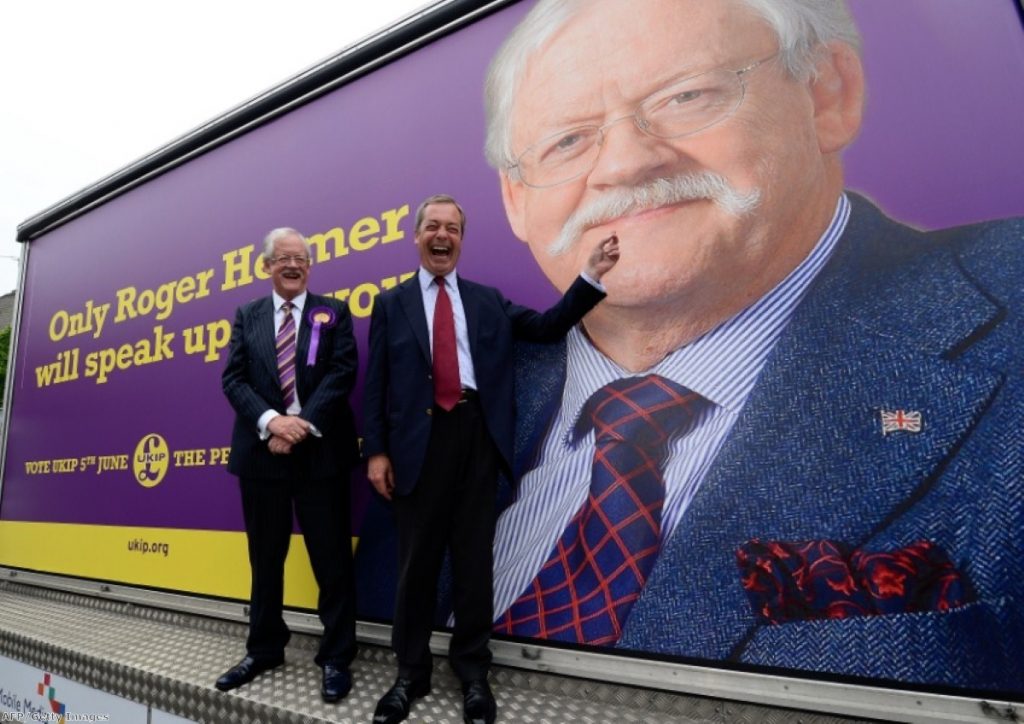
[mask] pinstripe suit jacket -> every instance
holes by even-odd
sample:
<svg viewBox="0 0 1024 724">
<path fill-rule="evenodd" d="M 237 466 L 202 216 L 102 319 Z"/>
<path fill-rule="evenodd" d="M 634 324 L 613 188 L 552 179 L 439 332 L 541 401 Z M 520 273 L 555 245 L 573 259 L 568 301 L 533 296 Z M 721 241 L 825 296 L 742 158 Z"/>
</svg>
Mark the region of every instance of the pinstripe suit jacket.
<svg viewBox="0 0 1024 724">
<path fill-rule="evenodd" d="M 924 233 L 893 222 L 862 198 L 851 194 L 852 217 L 836 250 L 772 352 L 737 423 L 656 564 L 626 624 L 619 647 L 663 654 L 921 683 L 1020 692 L 1024 678 L 1024 420 L 1024 218 Z M 922 539 L 937 543 L 970 581 L 975 600 L 954 610 L 765 625 L 758 622 L 740 582 L 736 549 L 753 538 L 789 541 L 831 539 L 872 550 L 894 550 Z M 565 378 L 565 345 L 525 348 L 517 358 L 518 419 L 516 469 L 525 471 L 558 401 Z M 881 434 L 880 411 L 897 409 L 922 412 L 922 432 Z"/>
<path fill-rule="evenodd" d="M 232 331 L 229 356 L 222 378 L 224 392 L 236 413 L 228 471 L 238 476 L 253 478 L 284 478 L 297 474 L 312 478 L 328 478 L 347 473 L 358 457 L 354 420 L 348 399 L 356 379 L 357 355 L 350 314 L 346 306 L 336 300 L 308 293 L 296 342 L 296 387 L 302 406 L 299 416 L 315 425 L 323 437 L 310 435 L 287 456 L 271 455 L 265 441 L 259 440 L 257 420 L 269 408 L 284 414 L 286 407 L 281 391 L 276 358 L 273 299 L 269 295 L 238 308 Z M 309 309 L 324 306 L 331 308 L 337 317 L 336 325 L 322 330 L 314 365 L 306 364 L 311 341 L 312 326 L 308 318 Z"/>
</svg>

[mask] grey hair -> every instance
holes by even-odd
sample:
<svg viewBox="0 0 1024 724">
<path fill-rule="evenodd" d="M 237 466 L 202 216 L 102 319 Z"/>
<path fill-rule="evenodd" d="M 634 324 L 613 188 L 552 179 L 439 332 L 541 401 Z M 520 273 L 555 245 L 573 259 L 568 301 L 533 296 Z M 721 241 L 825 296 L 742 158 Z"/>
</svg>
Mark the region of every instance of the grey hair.
<svg viewBox="0 0 1024 724">
<path fill-rule="evenodd" d="M 277 241 L 289 236 L 296 236 L 302 241 L 306 249 L 307 255 L 312 259 L 312 254 L 311 247 L 308 241 L 300 232 L 293 228 L 287 227 L 280 227 L 272 230 L 266 235 L 263 241 L 263 248 L 261 256 L 266 263 L 270 263 L 274 254 L 274 246 Z"/>
<path fill-rule="evenodd" d="M 513 103 L 528 60 L 569 20 L 583 8 L 591 4 L 593 0 L 540 0 L 508 37 L 491 62 L 485 82 L 486 138 L 484 151 L 488 162 L 502 172 L 515 164 L 515 154 L 511 144 L 511 122 Z M 780 63 L 795 79 L 808 80 L 814 76 L 819 50 L 823 44 L 837 40 L 848 44 L 860 52 L 860 36 L 844 0 L 739 0 L 764 19 L 771 27 L 778 38 Z"/>
<path fill-rule="evenodd" d="M 435 194 L 425 199 L 419 206 L 416 211 L 415 218 L 414 233 L 418 233 L 423 222 L 427 207 L 431 205 L 442 204 L 450 204 L 456 207 L 460 217 L 460 234 L 464 236 L 466 224 L 466 216 L 464 211 L 460 204 L 452 196 L 445 194 Z"/>
</svg>

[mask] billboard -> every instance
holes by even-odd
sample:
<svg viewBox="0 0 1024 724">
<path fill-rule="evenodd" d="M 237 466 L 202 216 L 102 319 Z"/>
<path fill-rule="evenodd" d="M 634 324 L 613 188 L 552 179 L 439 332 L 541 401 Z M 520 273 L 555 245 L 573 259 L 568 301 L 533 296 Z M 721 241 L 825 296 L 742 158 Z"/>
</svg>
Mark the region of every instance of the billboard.
<svg viewBox="0 0 1024 724">
<path fill-rule="evenodd" d="M 818 185 L 799 176 L 808 200 L 840 168 L 847 199 L 834 208 L 837 233 L 792 304 L 732 409 L 725 394 L 722 432 L 681 487 L 666 473 L 670 507 L 657 557 L 618 637 L 612 642 L 564 644 L 544 627 L 530 633 L 503 622 L 587 492 L 577 483 L 539 523 L 528 504 L 572 463 L 544 446 L 575 364 L 560 347 L 525 350 L 520 363 L 519 486 L 508 490 L 496 540 L 497 635 L 695 662 L 1021 697 L 1022 616 L 1024 472 L 1017 432 L 1024 400 L 1018 261 L 1024 228 L 1018 220 L 924 238 L 909 228 L 939 229 L 1024 214 L 1021 173 L 1024 49 L 1017 6 L 1008 0 L 906 1 L 897 5 L 850 0 L 861 37 L 866 106 L 856 141 L 823 150 L 830 159 Z M 554 224 L 541 213 L 565 187 L 517 189 L 485 163 L 482 91 L 487 64 L 533 3 L 524 1 L 495 12 L 154 178 L 40 236 L 31 243 L 14 365 L 0 517 L 0 565 L 230 599 L 247 599 L 249 578 L 237 481 L 225 472 L 232 415 L 219 387 L 234 308 L 271 290 L 259 260 L 259 241 L 272 227 L 294 226 L 309 236 L 314 251 L 309 288 L 348 303 L 362 354 L 374 296 L 416 271 L 411 211 L 431 193 L 451 193 L 468 212 L 468 232 L 458 272 L 539 309 L 555 300 L 562 272 L 534 233 Z M 394 588 L 393 539 L 388 512 L 360 478 L 352 489 L 362 616 L 388 621 Z M 794 138 L 799 109 L 761 96 L 758 84 L 786 82 L 763 35 L 739 43 L 730 71 L 749 70 L 735 114 L 775 139 Z M 553 111 L 552 132 L 591 123 L 593 74 L 570 62 L 572 89 L 510 100 Z M 622 47 L 607 43 L 608 73 L 659 60 L 641 14 L 617 28 Z M 712 165 L 690 141 L 644 145 L 637 129 L 602 128 L 605 160 L 615 151 L 633 163 L 645 149 L 683 148 L 690 159 L 654 162 Z M 315 586 L 297 535 L 287 571 L 287 604 L 314 608 Z M 716 268 L 718 287 L 742 296 L 747 283 Z M 664 84 L 653 82 L 644 92 L 623 91 L 622 107 L 638 105 Z M 765 187 L 760 208 L 771 208 L 791 188 Z M 742 172 L 742 135 L 723 151 Z M 608 304 L 649 281 L 616 288 L 610 275 Z M 655 305 L 647 314 L 652 321 L 673 310 Z M 568 96 L 578 105 L 577 116 L 558 105 Z M 672 269 L 673 255 L 646 265 Z M 609 357 L 617 367 L 636 373 L 636 365 Z M 763 328 L 744 326 L 743 341 Z"/>
</svg>

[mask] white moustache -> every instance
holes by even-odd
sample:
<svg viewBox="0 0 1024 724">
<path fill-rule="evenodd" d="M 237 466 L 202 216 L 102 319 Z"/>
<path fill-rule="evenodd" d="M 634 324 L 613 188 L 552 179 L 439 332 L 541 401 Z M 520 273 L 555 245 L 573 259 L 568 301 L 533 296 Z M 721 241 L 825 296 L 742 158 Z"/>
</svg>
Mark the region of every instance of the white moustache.
<svg viewBox="0 0 1024 724">
<path fill-rule="evenodd" d="M 751 212 L 760 203 L 761 193 L 757 188 L 743 194 L 733 188 L 725 178 L 712 172 L 701 172 L 694 174 L 681 174 L 672 178 L 659 178 L 638 186 L 617 188 L 605 192 L 572 215 L 565 224 L 560 234 L 548 248 L 549 254 L 553 256 L 565 253 L 577 242 L 588 228 L 605 223 L 626 215 L 693 200 L 705 199 L 710 200 L 731 215 L 739 217 Z"/>
</svg>

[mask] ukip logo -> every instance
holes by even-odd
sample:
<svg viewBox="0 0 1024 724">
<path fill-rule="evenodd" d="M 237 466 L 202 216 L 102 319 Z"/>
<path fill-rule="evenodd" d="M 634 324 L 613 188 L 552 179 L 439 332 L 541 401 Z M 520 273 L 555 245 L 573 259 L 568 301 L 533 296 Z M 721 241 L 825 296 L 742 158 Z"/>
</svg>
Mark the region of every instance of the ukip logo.
<svg viewBox="0 0 1024 724">
<path fill-rule="evenodd" d="M 142 438 L 136 447 L 133 456 L 133 471 L 138 484 L 148 488 L 153 487 L 160 483 L 168 470 L 170 457 L 168 445 L 160 435 L 153 433 Z"/>
<path fill-rule="evenodd" d="M 44 672 L 43 681 L 37 684 L 37 694 L 45 697 L 52 712 L 58 716 L 57 720 L 58 724 L 65 724 L 66 705 L 55 698 L 55 687 L 51 685 L 51 675 Z"/>
</svg>

